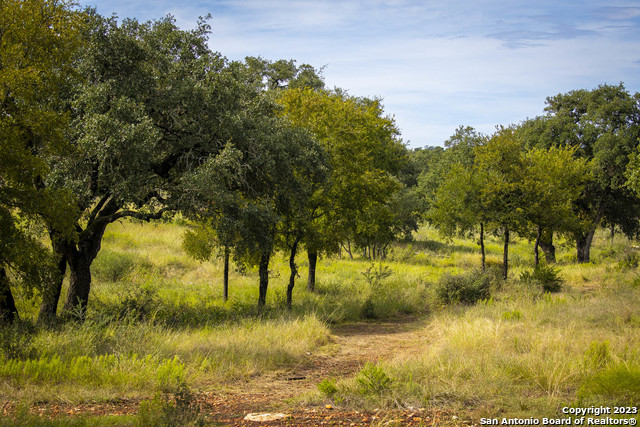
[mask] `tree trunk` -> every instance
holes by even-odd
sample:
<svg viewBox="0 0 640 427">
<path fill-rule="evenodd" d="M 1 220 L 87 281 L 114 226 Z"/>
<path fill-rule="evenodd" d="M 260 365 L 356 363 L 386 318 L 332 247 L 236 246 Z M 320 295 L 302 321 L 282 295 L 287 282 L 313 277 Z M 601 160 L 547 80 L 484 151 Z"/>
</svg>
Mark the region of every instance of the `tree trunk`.
<svg viewBox="0 0 640 427">
<path fill-rule="evenodd" d="M 503 279 L 507 280 L 508 274 L 508 254 L 509 238 L 509 234 L 510 234 L 508 229 L 505 229 L 504 236 L 504 242 L 503 263 Z"/>
<path fill-rule="evenodd" d="M 547 264 L 556 263 L 555 247 L 553 244 L 553 232 L 543 230 L 541 236 L 539 244 L 541 248 L 545 255 L 545 259 Z"/>
<path fill-rule="evenodd" d="M 259 268 L 259 291 L 258 306 L 260 309 L 266 305 L 266 297 L 268 286 L 269 277 L 268 276 L 269 270 L 268 272 L 270 257 L 270 250 L 263 251 L 260 259 Z"/>
<path fill-rule="evenodd" d="M 316 277 L 316 269 L 318 254 L 316 250 L 308 250 L 308 254 L 309 268 L 308 274 L 307 289 L 310 293 L 315 291 Z"/>
<path fill-rule="evenodd" d="M 577 259 L 578 263 L 586 263 L 590 262 L 590 250 L 595 232 L 597 227 L 592 227 L 588 232 L 577 236 L 576 239 L 577 255 Z"/>
<path fill-rule="evenodd" d="M 67 262 L 59 243 L 53 243 L 54 252 L 55 252 L 58 259 L 57 264 L 59 276 L 44 290 L 40 309 L 38 317 L 38 323 L 43 324 L 49 324 L 55 321 L 57 316 L 57 309 L 61 293 L 64 278 L 67 266 Z"/>
<path fill-rule="evenodd" d="M 228 246 L 225 246 L 224 251 L 224 257 L 223 280 L 223 301 L 228 301 L 228 296 L 229 274 L 229 261 L 230 251 Z"/>
<path fill-rule="evenodd" d="M 15 303 L 10 286 L 9 280 L 7 276 L 4 268 L 0 268 L 0 324 L 9 324 L 19 319 L 19 315 Z"/>
<path fill-rule="evenodd" d="M 539 249 L 541 238 L 542 230 L 541 226 L 538 225 L 537 230 L 537 234 L 535 243 L 534 247 L 534 251 L 535 267 L 538 267 L 539 263 Z"/>
<path fill-rule="evenodd" d="M 347 251 L 351 260 L 353 260 L 353 256 L 351 248 L 350 240 L 347 240 Z"/>
<path fill-rule="evenodd" d="M 484 241 L 484 224 L 480 222 L 480 235 L 479 242 L 481 251 L 481 255 L 482 271 L 486 271 L 486 257 Z"/>
<path fill-rule="evenodd" d="M 81 234 L 77 245 L 67 244 L 65 250 L 65 254 L 70 273 L 69 278 L 69 288 L 66 301 L 63 309 L 65 317 L 77 318 L 79 320 L 83 320 L 85 315 L 90 292 L 92 276 L 90 268 L 100 249 L 103 236 L 108 222 L 104 221 L 100 221 L 89 225 Z"/>
<path fill-rule="evenodd" d="M 83 253 L 76 251 L 69 263 L 70 271 L 69 284 L 69 288 L 64 308 L 65 317 L 71 317 L 79 320 L 83 320 L 85 316 L 91 285 L 91 273 L 90 268 L 92 260 Z"/>
<path fill-rule="evenodd" d="M 298 241 L 300 239 L 296 239 L 291 247 L 290 256 L 289 260 L 290 274 L 289 283 L 287 289 L 287 308 L 291 309 L 292 305 L 292 294 L 295 284 L 295 279 L 297 272 L 297 267 L 295 261 L 296 251 L 297 253 Z"/>
</svg>

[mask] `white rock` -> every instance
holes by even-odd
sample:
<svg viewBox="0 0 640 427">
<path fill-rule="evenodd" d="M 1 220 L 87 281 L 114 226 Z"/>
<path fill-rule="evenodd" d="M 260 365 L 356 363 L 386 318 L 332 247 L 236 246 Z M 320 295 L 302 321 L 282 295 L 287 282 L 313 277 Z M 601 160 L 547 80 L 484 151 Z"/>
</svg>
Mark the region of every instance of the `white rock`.
<svg viewBox="0 0 640 427">
<path fill-rule="evenodd" d="M 281 413 L 250 413 L 245 416 L 244 420 L 247 421 L 263 422 L 281 420 L 289 417 L 289 415 Z"/>
</svg>

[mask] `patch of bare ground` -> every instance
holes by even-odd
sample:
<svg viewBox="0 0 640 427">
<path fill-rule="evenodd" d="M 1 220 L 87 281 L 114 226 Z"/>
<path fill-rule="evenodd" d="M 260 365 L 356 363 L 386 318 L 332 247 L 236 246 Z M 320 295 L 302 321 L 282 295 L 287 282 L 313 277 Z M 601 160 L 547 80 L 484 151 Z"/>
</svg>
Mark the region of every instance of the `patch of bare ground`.
<svg viewBox="0 0 640 427">
<path fill-rule="evenodd" d="M 295 367 L 287 371 L 272 373 L 225 385 L 223 389 L 204 390 L 196 393 L 197 403 L 207 422 L 217 425 L 260 425 L 264 426 L 289 425 L 442 425 L 445 420 L 451 420 L 450 415 L 440 411 L 418 408 L 403 410 L 385 410 L 366 412 L 350 410 L 334 405 L 309 406 L 296 402 L 295 398 L 317 389 L 317 384 L 324 379 L 340 379 L 354 376 L 366 363 L 392 359 L 395 355 L 416 353 L 428 345 L 424 319 L 416 316 L 403 316 L 383 321 L 364 321 L 332 326 L 331 343 L 323 354 L 310 354 Z M 78 405 L 50 404 L 37 405 L 34 410 L 46 416 L 62 413 L 71 414 L 119 415 L 136 413 L 140 400 L 120 400 L 107 403 Z M 248 413 L 284 413 L 286 417 L 275 421 L 257 422 L 244 420 Z"/>
</svg>

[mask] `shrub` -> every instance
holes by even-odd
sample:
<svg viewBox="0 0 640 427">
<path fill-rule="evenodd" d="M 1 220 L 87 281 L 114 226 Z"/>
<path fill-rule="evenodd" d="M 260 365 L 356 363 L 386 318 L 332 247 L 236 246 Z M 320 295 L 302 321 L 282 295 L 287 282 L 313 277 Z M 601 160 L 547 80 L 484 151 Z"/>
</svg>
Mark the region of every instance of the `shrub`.
<svg viewBox="0 0 640 427">
<path fill-rule="evenodd" d="M 487 275 L 480 271 L 477 270 L 458 275 L 442 275 L 436 286 L 436 294 L 438 299 L 441 303 L 448 304 L 458 303 L 467 304 L 474 304 L 479 301 L 489 299 L 491 292 L 491 278 Z"/>
<path fill-rule="evenodd" d="M 550 292 L 554 293 L 560 291 L 564 280 L 559 274 L 559 270 L 553 268 L 544 264 L 540 264 L 532 271 L 525 271 L 521 274 L 520 279 L 523 282 L 532 284 L 537 286 L 541 286 L 544 292 Z"/>
<path fill-rule="evenodd" d="M 116 252 L 105 249 L 103 249 L 93 263 L 91 269 L 93 275 L 100 279 L 105 281 L 116 282 L 121 280 L 131 273 L 138 262 L 137 258 L 134 254 Z"/>
<path fill-rule="evenodd" d="M 633 269 L 637 268 L 640 263 L 640 255 L 636 251 L 628 250 L 624 252 L 622 259 L 618 263 L 617 267 L 621 270 L 628 269 Z"/>
</svg>

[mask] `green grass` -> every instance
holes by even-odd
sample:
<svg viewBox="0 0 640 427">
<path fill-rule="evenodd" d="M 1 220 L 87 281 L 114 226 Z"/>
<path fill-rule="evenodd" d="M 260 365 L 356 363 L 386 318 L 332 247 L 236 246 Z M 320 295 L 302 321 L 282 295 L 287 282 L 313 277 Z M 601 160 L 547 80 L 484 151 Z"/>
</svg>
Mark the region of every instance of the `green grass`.
<svg viewBox="0 0 640 427">
<path fill-rule="evenodd" d="M 357 376 L 322 385 L 319 394 L 353 408 L 426 407 L 456 410 L 473 420 L 505 414 L 526 417 L 556 416 L 561 406 L 635 404 L 640 376 L 640 284 L 636 252 L 621 236 L 611 242 L 604 233 L 598 235 L 592 251 L 593 263 L 575 265 L 574 250 L 568 242 L 557 241 L 557 275 L 562 281 L 560 292 L 546 295 L 537 280 L 519 280 L 533 269 L 532 243 L 518 239 L 510 245 L 510 279 L 504 283 L 492 276 L 490 288 L 472 274 L 481 266 L 478 244 L 470 238 L 441 239 L 433 229 L 421 228 L 414 243 L 394 245 L 386 261 L 374 263 L 357 255 L 352 260 L 346 255 L 320 259 L 315 294 L 305 290 L 306 253 L 297 256 L 301 276 L 294 291 L 292 310 L 285 309 L 288 268 L 285 254 L 272 257 L 267 309 L 257 312 L 257 269 L 231 266 L 229 302 L 222 302 L 222 260 L 202 262 L 188 258 L 180 246 L 185 227 L 173 224 L 145 224 L 126 222 L 111 225 L 105 235 L 102 250 L 92 267 L 93 281 L 87 321 L 44 328 L 34 325 L 38 301 L 25 299 L 17 292 L 18 307 L 25 320 L 0 334 L 0 399 L 26 403 L 55 400 L 77 402 L 125 397 L 148 398 L 186 383 L 194 390 L 223 387 L 230 382 L 306 364 L 311 356 L 330 350 L 330 324 L 368 318 L 383 319 L 410 312 L 425 318 L 425 347 L 398 354 L 386 362 L 366 366 Z M 488 270 L 500 268 L 502 239 L 490 236 L 486 241 Z M 459 298 L 460 289 L 473 291 L 473 298 Z M 442 286 L 455 293 L 443 297 Z"/>
</svg>

